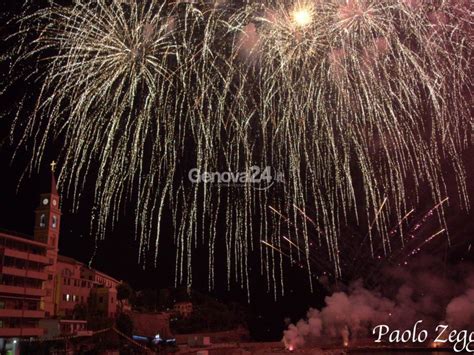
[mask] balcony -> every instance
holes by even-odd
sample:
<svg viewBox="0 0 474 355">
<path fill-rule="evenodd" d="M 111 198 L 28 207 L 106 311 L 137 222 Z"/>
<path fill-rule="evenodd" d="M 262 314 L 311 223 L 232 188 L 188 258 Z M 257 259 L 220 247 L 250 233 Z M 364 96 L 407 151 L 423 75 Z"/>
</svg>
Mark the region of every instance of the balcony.
<svg viewBox="0 0 474 355">
<path fill-rule="evenodd" d="M 4 248 L 4 255 L 7 256 L 19 259 L 27 260 L 32 261 L 46 265 L 50 264 L 48 257 L 44 255 L 35 254 L 8 248 Z"/>
<path fill-rule="evenodd" d="M 14 267 L 8 266 L 4 266 L 2 270 L 3 275 L 4 274 L 22 277 L 41 280 L 43 281 L 47 280 L 48 277 L 46 272 L 27 269 L 22 269 Z"/>
<path fill-rule="evenodd" d="M 33 310 L 11 309 L 0 309 L 0 318 L 26 318 L 37 319 L 44 318 L 45 316 L 45 312 L 41 310 Z"/>
<path fill-rule="evenodd" d="M 0 337 L 38 337 L 43 335 L 45 331 L 41 328 L 0 328 Z"/>
<path fill-rule="evenodd" d="M 5 293 L 9 294 L 22 295 L 42 297 L 46 295 L 46 291 L 45 289 L 37 288 L 33 288 L 20 286 L 0 285 L 0 293 Z"/>
</svg>

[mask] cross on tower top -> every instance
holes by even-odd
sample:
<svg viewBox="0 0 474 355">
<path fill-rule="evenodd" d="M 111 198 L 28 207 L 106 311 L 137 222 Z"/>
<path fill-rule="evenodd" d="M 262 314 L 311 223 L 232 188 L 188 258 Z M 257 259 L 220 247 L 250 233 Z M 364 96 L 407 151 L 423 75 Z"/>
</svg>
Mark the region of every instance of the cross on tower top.
<svg viewBox="0 0 474 355">
<path fill-rule="evenodd" d="M 53 174 L 54 173 L 56 169 L 57 163 L 53 160 L 50 165 L 51 166 L 51 170 Z"/>
</svg>

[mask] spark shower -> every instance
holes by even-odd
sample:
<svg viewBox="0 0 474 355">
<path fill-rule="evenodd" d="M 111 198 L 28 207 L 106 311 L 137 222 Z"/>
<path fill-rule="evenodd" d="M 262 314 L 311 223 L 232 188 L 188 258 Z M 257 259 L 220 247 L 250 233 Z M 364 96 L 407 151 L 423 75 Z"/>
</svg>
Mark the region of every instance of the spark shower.
<svg viewBox="0 0 474 355">
<path fill-rule="evenodd" d="M 191 285 L 193 249 L 199 244 L 208 245 L 209 287 L 214 288 L 216 238 L 225 238 L 228 284 L 233 280 L 249 291 L 249 255 L 259 254 L 268 289 L 277 294 L 284 291 L 284 262 L 277 251 L 283 241 L 279 232 L 289 224 L 269 209 L 276 209 L 293 221 L 294 233 L 287 237 L 300 248 L 290 250 L 291 257 L 306 263 L 311 286 L 311 256 L 307 220 L 299 218 L 309 209 L 336 275 L 341 275 L 339 247 L 345 240 L 339 229 L 348 219 L 373 222 L 367 233 L 389 253 L 392 246 L 388 231 L 394 220 L 401 220 L 416 204 L 422 191 L 426 186 L 434 202 L 446 198 L 446 173 L 455 174 L 460 202 L 468 209 L 465 173 L 460 155 L 469 144 L 472 34 L 472 6 L 469 1 L 375 0 L 354 0 L 239 2 L 228 1 L 190 2 L 95 0 L 77 0 L 68 5 L 52 3 L 40 8 L 26 2 L 23 15 L 9 23 L 15 32 L 5 40 L 12 45 L 8 61 L 11 77 L 2 92 L 6 93 L 22 81 L 35 83 L 23 93 L 10 115 L 15 117 L 12 126 L 12 144 L 30 147 L 34 159 L 29 169 L 38 168 L 49 144 L 59 138 L 64 142 L 59 158 L 61 168 L 60 183 L 63 192 L 73 198 L 78 209 L 84 184 L 92 181 L 95 186 L 92 226 L 100 240 L 117 221 L 125 204 L 133 202 L 140 261 L 152 254 L 159 265 L 160 227 L 168 210 L 174 225 L 176 252 L 176 282 Z M 237 189 L 188 183 L 188 171 L 246 171 L 253 166 L 268 167 L 283 172 L 286 181 L 272 189 L 258 190 L 249 184 Z M 219 228 L 219 221 L 225 223 L 225 232 Z M 275 247 L 262 247 L 262 241 Z M 443 209 L 438 214 L 443 223 Z"/>
</svg>

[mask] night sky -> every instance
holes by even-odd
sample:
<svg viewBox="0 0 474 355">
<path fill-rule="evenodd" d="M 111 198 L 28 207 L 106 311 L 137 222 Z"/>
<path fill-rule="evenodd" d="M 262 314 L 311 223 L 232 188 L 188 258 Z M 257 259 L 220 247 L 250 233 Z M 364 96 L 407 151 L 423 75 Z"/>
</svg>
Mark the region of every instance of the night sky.
<svg viewBox="0 0 474 355">
<path fill-rule="evenodd" d="M 147 288 L 166 288 L 174 286 L 174 251 L 171 227 L 165 225 L 160 247 L 159 264 L 156 269 L 150 260 L 145 268 L 138 264 L 138 243 L 135 239 L 132 211 L 134 206 L 129 204 L 123 212 L 120 221 L 108 234 L 106 240 L 97 242 L 89 229 L 91 199 L 90 192 L 93 188 L 93 181 L 89 181 L 80 210 L 74 215 L 71 211 L 71 197 L 62 196 L 62 208 L 61 235 L 59 243 L 60 253 L 86 263 L 91 262 L 91 266 L 118 279 L 128 281 L 135 290 Z M 0 189 L 0 228 L 30 235 L 33 231 L 34 211 L 39 201 L 39 194 L 48 190 L 50 181 L 50 162 L 57 157 L 62 142 L 55 142 L 48 149 L 40 171 L 24 174 L 26 167 L 32 158 L 31 151 L 11 145 L 9 133 L 12 115 L 7 112 L 11 105 L 8 98 L 2 98 L 0 103 L 2 115 L 0 119 L 0 164 L 1 168 Z M 258 263 L 254 262 L 251 272 L 251 302 L 249 306 L 254 321 L 252 326 L 258 330 L 255 334 L 257 339 L 281 339 L 282 331 L 285 327 L 284 318 L 289 316 L 294 321 L 302 317 L 310 306 L 322 306 L 326 292 L 317 285 L 314 294 L 309 293 L 306 270 L 290 269 L 287 274 L 287 295 L 274 302 L 272 294 L 267 292 L 264 279 L 260 274 Z M 473 259 L 473 252 L 467 252 L 474 230 L 474 213 L 462 211 L 456 206 L 456 197 L 454 193 L 452 197 L 453 205 L 449 208 L 447 218 L 451 236 L 454 242 L 452 247 L 447 250 L 445 242 L 428 248 L 428 252 L 436 255 L 443 254 L 447 261 L 453 263 L 462 259 Z M 220 300 L 235 300 L 247 305 L 247 294 L 234 284 L 229 293 L 226 289 L 224 263 L 219 264 L 219 258 L 223 258 L 223 245 L 217 258 L 217 288 L 212 294 Z M 198 248 L 193 277 L 195 289 L 206 291 L 207 283 L 207 262 L 199 262 L 200 249 Z M 468 185 L 471 201 L 474 201 L 474 188 L 472 181 L 474 166 L 472 159 L 474 153 L 472 149 L 464 154 L 468 173 Z M 4 19 L 7 8 L 13 14 L 18 9 L 13 9 L 12 0 L 0 2 Z M 203 260 L 207 260 L 206 248 L 201 248 Z M 2 66 L 0 74 L 3 81 L 6 68 Z M 448 179 L 448 183 L 454 185 L 454 181 Z M 422 206 L 430 205 L 421 201 Z"/>
<path fill-rule="evenodd" d="M 71 213 L 71 201 L 62 195 L 61 202 L 62 214 L 59 247 L 61 254 L 85 263 L 118 279 L 128 281 L 135 290 L 150 288 L 155 289 L 174 287 L 174 250 L 171 240 L 171 229 L 168 240 L 163 234 L 159 261 L 159 265 L 155 268 L 151 259 L 145 269 L 138 261 L 138 243 L 134 237 L 133 217 L 124 212 L 120 221 L 108 234 L 106 240 L 96 243 L 94 236 L 89 232 L 90 214 L 90 200 L 86 197 L 78 213 Z M 230 292 L 226 290 L 224 267 L 217 267 L 217 288 L 210 294 L 222 301 L 236 301 L 249 308 L 251 319 L 251 330 L 254 337 L 259 340 L 279 340 L 285 325 L 284 320 L 288 317 L 295 321 L 304 316 L 310 306 L 321 308 L 326 291 L 317 285 L 314 295 L 309 291 L 306 271 L 296 268 L 289 270 L 287 282 L 287 294 L 275 301 L 272 292 L 267 292 L 265 280 L 260 274 L 260 268 L 256 264 L 251 274 L 251 303 L 247 303 L 247 294 L 236 285 L 232 285 Z M 50 157 L 45 159 L 40 172 L 25 173 L 25 169 L 31 158 L 31 153 L 22 149 L 17 150 L 9 142 L 9 126 L 7 120 L 1 120 L 1 133 L 0 164 L 3 168 L 0 187 L 0 229 L 32 236 L 34 223 L 34 209 L 38 206 L 40 193 L 48 191 L 50 186 L 50 169 L 49 162 L 54 159 L 54 151 L 49 152 Z M 203 259 L 196 258 L 193 288 L 207 293 L 207 248 L 201 248 Z M 224 245 L 217 260 L 224 255 Z M 13 158 L 15 150 L 18 154 Z M 220 265 L 224 265 L 223 259 Z"/>
<path fill-rule="evenodd" d="M 138 244 L 134 239 L 133 220 L 125 213 L 119 224 L 108 235 L 105 241 L 99 242 L 95 256 L 95 239 L 89 232 L 89 217 L 86 203 L 77 214 L 68 213 L 69 202 L 63 196 L 62 203 L 61 236 L 59 242 L 60 253 L 86 263 L 92 262 L 91 266 L 118 279 L 128 281 L 135 290 L 147 288 L 163 288 L 174 287 L 174 276 L 170 270 L 174 270 L 174 249 L 166 243 L 167 239 L 163 237 L 162 251 L 160 255 L 160 263 L 156 269 L 151 262 L 146 270 L 138 263 L 137 256 Z M 305 271 L 296 269 L 288 280 L 288 295 L 275 302 L 272 294 L 266 292 L 264 280 L 257 269 L 251 276 L 251 303 L 247 304 L 247 295 L 235 284 L 229 293 L 225 290 L 223 277 L 212 295 L 222 301 L 233 300 L 249 307 L 253 320 L 253 334 L 260 339 L 280 339 L 286 316 L 296 320 L 304 316 L 309 306 L 321 306 L 324 292 L 320 287 L 317 294 L 310 294 L 307 285 L 307 275 Z M 44 164 L 42 171 L 28 176 L 20 183 L 19 182 L 29 157 L 28 153 L 22 154 L 11 163 L 13 148 L 3 145 L 0 154 L 0 163 L 3 167 L 0 189 L 1 202 L 0 207 L 0 228 L 16 232 L 32 235 L 34 222 L 34 210 L 39 202 L 39 193 L 49 190 L 50 168 Z M 194 288 L 207 293 L 207 264 L 202 262 L 200 270 L 197 262 Z M 5 137 L 5 128 L 2 124 L 2 137 Z"/>
<path fill-rule="evenodd" d="M 138 263 L 138 243 L 134 234 L 134 219 L 132 213 L 134 206 L 129 204 L 124 211 L 118 224 L 108 232 L 106 240 L 97 242 L 89 229 L 93 181 L 88 181 L 80 209 L 76 214 L 71 212 L 71 198 L 61 195 L 61 208 L 63 213 L 61 221 L 61 234 L 59 242 L 60 254 L 74 258 L 116 278 L 130 283 L 135 290 L 148 288 L 155 289 L 174 287 L 175 248 L 173 247 L 171 226 L 164 223 L 165 231 L 161 237 L 159 264 L 155 267 L 151 259 L 144 265 Z M 25 171 L 32 158 L 31 151 L 31 141 L 27 142 L 29 148 L 16 146 L 18 136 L 11 138 L 10 129 L 13 115 L 11 102 L 15 102 L 28 87 L 36 84 L 25 82 L 0 100 L 0 164 L 3 168 L 0 180 L 0 229 L 32 236 L 34 223 L 34 209 L 38 206 L 40 193 L 48 191 L 50 184 L 50 162 L 57 159 L 62 141 L 51 142 L 41 166 L 41 170 L 30 173 Z M 318 291 L 316 295 L 309 292 L 306 271 L 297 268 L 290 272 L 287 282 L 287 295 L 275 302 L 273 294 L 266 289 L 266 281 L 260 274 L 260 267 L 255 259 L 251 274 L 251 303 L 248 305 L 247 294 L 233 283 L 230 292 L 226 290 L 225 272 L 224 261 L 224 242 L 222 237 L 222 249 L 217 254 L 216 290 L 211 295 L 222 301 L 236 301 L 249 308 L 252 320 L 252 333 L 256 339 L 280 339 L 285 326 L 284 319 L 289 316 L 295 321 L 304 316 L 309 306 L 323 306 L 324 289 L 317 287 Z M 197 252 L 194 264 L 193 288 L 207 293 L 207 247 Z M 21 2 L 6 1 L 0 1 L 1 21 L 0 33 L 3 37 L 10 29 L 4 22 L 21 11 Z M 3 63 L 0 67 L 0 79 L 5 80 L 8 67 Z M 7 51 L 6 44 L 2 42 L 2 51 Z"/>
</svg>

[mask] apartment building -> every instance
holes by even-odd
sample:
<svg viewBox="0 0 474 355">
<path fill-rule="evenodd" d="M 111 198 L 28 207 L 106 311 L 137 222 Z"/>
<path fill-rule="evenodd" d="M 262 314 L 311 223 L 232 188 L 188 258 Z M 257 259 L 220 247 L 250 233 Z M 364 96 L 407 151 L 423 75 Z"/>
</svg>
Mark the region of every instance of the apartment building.
<svg viewBox="0 0 474 355">
<path fill-rule="evenodd" d="M 116 286 L 121 282 L 103 273 L 91 268 L 80 262 L 74 259 L 59 255 L 57 263 L 57 281 L 55 289 L 56 294 L 55 305 L 56 315 L 62 317 L 72 317 L 76 305 L 94 302 L 96 309 L 109 318 L 114 318 L 117 310 Z"/>
<path fill-rule="evenodd" d="M 53 261 L 49 258 L 47 244 L 27 239 L 23 237 L 0 232 L 0 337 L 35 337 L 43 335 L 43 331 L 39 326 L 39 320 L 45 318 L 44 301 L 46 291 L 44 284 L 48 277 L 47 269 Z"/>
<path fill-rule="evenodd" d="M 61 216 L 60 202 L 53 170 L 50 191 L 40 195 L 39 205 L 35 210 L 35 222 L 33 235 L 29 236 L 0 230 L 0 351 L 7 349 L 17 342 L 17 338 L 24 338 L 48 336 L 51 329 L 56 327 L 55 334 L 69 334 L 87 329 L 87 325 L 81 320 L 74 319 L 74 310 L 77 305 L 95 302 L 97 310 L 107 317 L 115 318 L 117 310 L 116 287 L 120 282 L 113 277 L 91 268 L 77 260 L 58 254 Z"/>
</svg>

